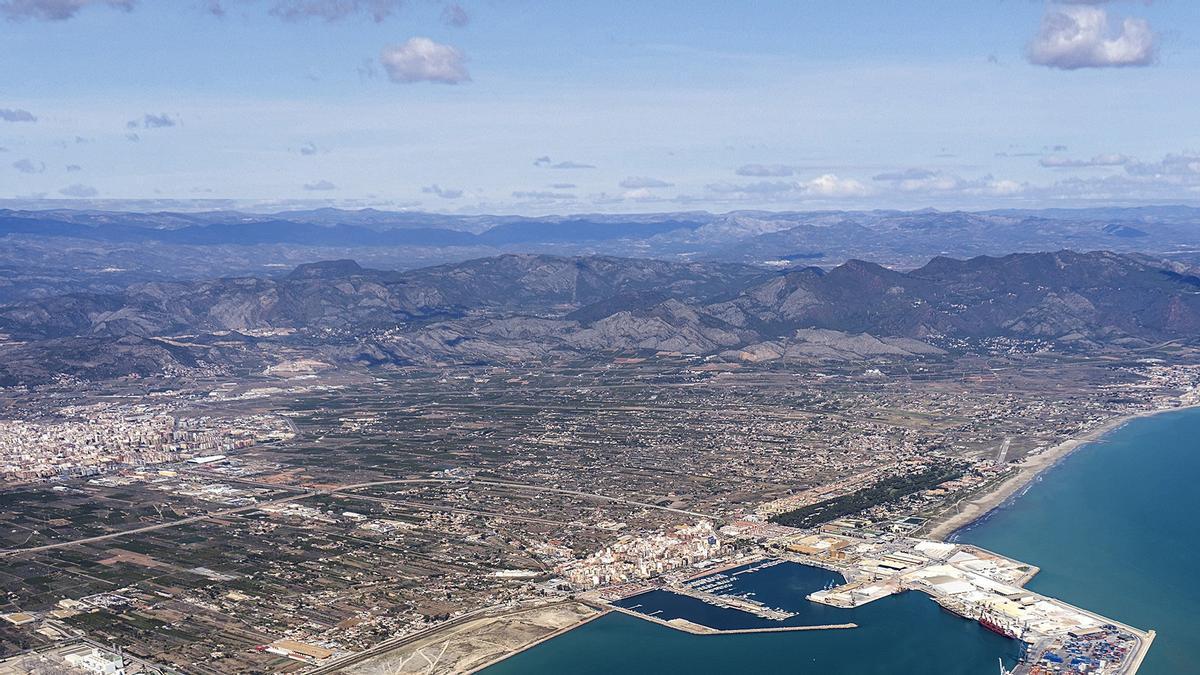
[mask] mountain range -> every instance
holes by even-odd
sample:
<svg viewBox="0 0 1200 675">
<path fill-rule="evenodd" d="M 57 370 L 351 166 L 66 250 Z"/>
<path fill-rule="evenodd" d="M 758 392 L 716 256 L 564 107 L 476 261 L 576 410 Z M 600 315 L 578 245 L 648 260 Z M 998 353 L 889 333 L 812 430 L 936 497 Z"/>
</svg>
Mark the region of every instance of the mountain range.
<svg viewBox="0 0 1200 675">
<path fill-rule="evenodd" d="M 1147 348 L 1170 341 L 1194 342 L 1200 333 L 1200 279 L 1189 266 L 1142 255 L 1065 251 L 956 259 L 939 256 L 907 272 L 856 259 L 829 268 L 807 266 L 779 269 L 719 261 L 683 262 L 601 256 L 502 255 L 406 271 L 368 269 L 349 259 L 302 264 L 282 275 L 135 282 L 121 288 L 70 292 L 0 305 L 0 329 L 8 338 L 0 347 L 0 381 L 9 384 L 39 382 L 56 376 L 97 377 L 206 366 L 259 369 L 300 356 L 370 366 L 452 363 L 527 363 L 556 358 L 632 356 L 664 352 L 695 354 L 728 361 L 917 359 L 982 349 L 997 341 L 1022 348 L 1094 353 Z"/>
<path fill-rule="evenodd" d="M 1144 253 L 1192 264 L 1200 263 L 1195 237 L 1200 209 L 1180 206 L 1069 210 L 939 211 L 695 212 L 631 215 L 588 214 L 538 218 L 328 209 L 261 214 L 215 211 L 205 213 L 0 210 L 0 304 L 76 291 L 119 290 L 133 282 L 199 280 L 216 276 L 278 276 L 303 263 L 350 258 L 369 268 L 407 270 L 510 253 L 651 258 L 680 262 L 717 261 L 787 270 L 810 265 L 830 267 L 856 258 L 903 269 L 912 269 L 939 255 L 959 258 L 1064 249 Z"/>
</svg>

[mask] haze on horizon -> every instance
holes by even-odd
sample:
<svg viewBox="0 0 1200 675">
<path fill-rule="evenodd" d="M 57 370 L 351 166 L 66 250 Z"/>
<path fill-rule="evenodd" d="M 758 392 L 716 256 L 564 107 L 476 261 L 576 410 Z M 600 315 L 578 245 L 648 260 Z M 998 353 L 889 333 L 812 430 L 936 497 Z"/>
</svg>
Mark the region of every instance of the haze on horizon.
<svg viewBox="0 0 1200 675">
<path fill-rule="evenodd" d="M 0 74 L 0 206 L 22 208 L 281 208 L 328 206 L 463 213 L 659 212 L 680 210 L 1040 207 L 1200 202 L 1200 132 L 1193 115 L 1200 104 L 1199 14 L 1186 2 L 1067 2 L 798 3 L 634 2 L 586 3 L 382 0 L 0 0 L 0 39 L 7 48 Z"/>
</svg>

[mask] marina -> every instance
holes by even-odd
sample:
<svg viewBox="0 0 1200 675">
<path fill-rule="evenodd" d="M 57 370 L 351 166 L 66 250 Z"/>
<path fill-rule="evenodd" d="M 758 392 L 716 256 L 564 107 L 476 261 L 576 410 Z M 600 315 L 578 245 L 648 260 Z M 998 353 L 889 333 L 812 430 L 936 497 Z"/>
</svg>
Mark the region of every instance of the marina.
<svg viewBox="0 0 1200 675">
<path fill-rule="evenodd" d="M 1186 542 L 1199 540 L 1198 526 L 1186 515 L 1200 508 L 1188 477 L 1200 471 L 1192 439 L 1200 436 L 1200 410 L 1185 410 L 1134 420 L 1067 458 L 999 509 L 944 542 L 914 542 L 932 554 L 962 545 L 980 560 L 933 561 L 906 569 L 903 545 L 868 556 L 872 575 L 838 574 L 833 569 L 849 569 L 848 561 L 799 555 L 784 548 L 777 559 L 803 560 L 824 570 L 804 567 L 805 584 L 791 584 L 791 591 L 846 602 L 845 606 L 825 604 L 822 624 L 856 623 L 855 630 L 729 636 L 728 640 L 770 640 L 770 645 L 719 641 L 731 649 L 755 650 L 734 656 L 680 630 L 660 631 L 669 619 L 628 621 L 628 613 L 611 614 L 521 656 L 526 659 L 488 674 L 560 672 L 564 668 L 596 674 L 618 667 L 637 673 L 639 660 L 667 657 L 663 673 L 681 673 L 716 668 L 823 673 L 995 673 L 998 656 L 1005 671 L 1033 675 L 1068 672 L 1135 673 L 1157 675 L 1190 672 L 1200 655 L 1187 637 L 1200 631 L 1200 622 L 1190 610 L 1200 599 L 1185 572 L 1192 554 Z M 743 577 L 735 567 L 692 577 L 711 590 L 757 593 L 754 597 L 813 619 L 813 613 L 794 602 L 776 600 L 789 581 L 773 575 L 800 567 L 792 562 Z M 680 606 L 678 594 L 640 595 L 638 610 L 727 626 L 767 623 L 758 617 L 684 598 L 700 606 Z M 971 579 L 993 588 L 1013 588 L 1012 598 L 990 592 L 997 600 L 984 608 Z M 598 651 L 612 639 L 623 645 L 624 657 Z M 579 669 L 580 659 L 595 660 L 605 668 Z M 1071 617 L 1078 625 L 1062 624 L 1051 636 L 1047 627 Z M 1037 607 L 1017 619 L 1008 613 L 1019 607 Z M 1152 550 L 1160 563 L 1148 570 L 1146 552 Z M 1100 542 L 1107 548 L 1103 558 L 1091 554 Z M 936 638 L 939 650 L 919 647 Z M 1076 573 L 1082 565 L 1091 572 L 1085 579 Z M 1156 631 L 1133 628 L 1138 623 L 1155 627 Z M 876 658 L 859 657 L 868 649 Z"/>
</svg>

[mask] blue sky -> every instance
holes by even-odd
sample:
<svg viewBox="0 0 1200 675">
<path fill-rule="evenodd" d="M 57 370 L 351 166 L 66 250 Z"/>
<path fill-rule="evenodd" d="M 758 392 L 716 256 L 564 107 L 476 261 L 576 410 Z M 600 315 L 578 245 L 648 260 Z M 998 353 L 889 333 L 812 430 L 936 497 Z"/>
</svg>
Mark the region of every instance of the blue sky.
<svg viewBox="0 0 1200 675">
<path fill-rule="evenodd" d="M 644 212 L 702 209 L 943 208 L 1200 202 L 1200 12 L 1185 1 L 1044 3 L 1035 0 L 916 2 L 574 2 L 378 0 L 0 0 L 0 200 L 9 205 L 138 206 L 277 208 L 323 204 L 470 213 Z"/>
</svg>

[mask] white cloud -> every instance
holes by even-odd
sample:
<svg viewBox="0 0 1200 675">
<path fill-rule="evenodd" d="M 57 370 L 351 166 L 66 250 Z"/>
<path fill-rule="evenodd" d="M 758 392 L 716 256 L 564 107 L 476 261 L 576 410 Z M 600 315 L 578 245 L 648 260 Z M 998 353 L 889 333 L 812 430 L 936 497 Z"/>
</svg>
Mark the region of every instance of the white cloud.
<svg viewBox="0 0 1200 675">
<path fill-rule="evenodd" d="M 442 13 L 442 21 L 447 25 L 454 27 L 463 27 L 469 24 L 470 20 L 470 16 L 460 4 L 452 3 L 445 6 Z"/>
<path fill-rule="evenodd" d="M 60 194 L 68 197 L 85 199 L 94 197 L 99 193 L 95 188 L 84 184 L 76 183 L 59 190 Z"/>
<path fill-rule="evenodd" d="M 542 202 L 549 201 L 571 201 L 576 199 L 576 195 L 567 193 L 563 193 L 544 191 L 515 191 L 511 193 L 513 198 L 526 201 L 538 201 Z"/>
<path fill-rule="evenodd" d="M 35 161 L 27 158 L 16 161 L 12 164 L 13 168 L 22 173 L 29 174 L 41 173 L 45 171 L 46 165 L 42 162 Z"/>
<path fill-rule="evenodd" d="M 1101 7 L 1077 5 L 1050 6 L 1044 15 L 1038 32 L 1028 45 L 1027 54 L 1031 63 L 1063 69 L 1134 66 L 1146 66 L 1155 62 L 1157 51 L 1157 37 L 1146 20 L 1129 16 L 1121 21 L 1119 30 L 1111 26 L 1107 10 Z"/>
<path fill-rule="evenodd" d="M 36 122 L 38 118 L 28 111 L 23 109 L 0 109 L 0 120 L 7 122 Z"/>
<path fill-rule="evenodd" d="M 673 183 L 667 182 L 656 178 L 641 176 L 632 176 L 625 179 L 620 182 L 619 187 L 633 190 L 642 189 L 672 187 Z"/>
<path fill-rule="evenodd" d="M 1131 175 L 1149 177 L 1180 177 L 1200 179 L 1200 154 L 1186 152 L 1177 154 L 1168 154 L 1161 160 L 1157 162 L 1149 162 L 1131 161 L 1126 166 L 1126 171 Z"/>
<path fill-rule="evenodd" d="M 423 193 L 436 195 L 441 198 L 448 199 L 457 199 L 463 195 L 463 191 L 460 189 L 443 188 L 436 184 L 421 188 Z"/>
<path fill-rule="evenodd" d="M 869 191 L 862 183 L 854 179 L 844 179 L 832 174 L 825 174 L 801 184 L 801 189 L 805 194 L 829 197 L 850 197 L 866 195 Z"/>
<path fill-rule="evenodd" d="M 906 169 L 884 172 L 873 176 L 871 180 L 878 181 L 889 181 L 893 182 L 910 181 L 922 181 L 930 179 L 936 176 L 937 172 L 928 169 L 920 168 L 904 168 Z"/>
<path fill-rule="evenodd" d="M 760 181 L 742 184 L 722 183 L 709 184 L 705 188 L 710 192 L 722 196 L 771 198 L 824 197 L 842 198 L 866 196 L 872 191 L 855 178 L 841 178 L 832 173 L 821 175 L 806 181 Z"/>
<path fill-rule="evenodd" d="M 567 160 L 557 162 L 553 162 L 549 156 L 540 156 L 533 161 L 533 166 L 556 169 L 592 169 L 596 168 L 594 165 L 590 164 Z"/>
<path fill-rule="evenodd" d="M 319 151 L 318 147 L 314 143 L 310 141 L 300 146 L 299 151 L 301 155 L 308 156 L 316 155 Z"/>
<path fill-rule="evenodd" d="M 793 175 L 793 169 L 789 166 L 777 164 L 746 164 L 737 168 L 735 173 L 740 176 L 757 177 L 785 177 Z"/>
<path fill-rule="evenodd" d="M 785 181 L 759 181 L 745 184 L 736 184 L 725 182 L 709 184 L 705 187 L 711 192 L 722 194 L 767 195 L 788 193 L 798 190 L 798 186 L 795 182 Z"/>
<path fill-rule="evenodd" d="M 648 188 L 643 187 L 624 191 L 621 196 L 622 199 L 634 201 L 659 201 L 661 197 Z"/>
<path fill-rule="evenodd" d="M 1072 158 L 1060 155 L 1053 155 L 1042 158 L 1039 162 L 1043 167 L 1054 168 L 1108 167 L 1113 166 L 1121 166 L 1130 163 L 1130 158 L 1124 155 L 1112 153 L 1107 153 L 1094 156 L 1088 159 Z"/>
<path fill-rule="evenodd" d="M 403 0 L 276 0 L 269 13 L 285 20 L 294 21 L 315 18 L 332 22 L 358 14 L 366 14 L 376 22 L 382 22 L 398 10 L 404 4 Z M 213 13 L 224 13 L 222 9 Z"/>
<path fill-rule="evenodd" d="M 167 113 L 156 114 L 146 113 L 141 120 L 131 120 L 126 123 L 126 127 L 130 129 L 145 128 L 143 129 L 162 128 L 168 128 L 177 126 L 178 122 Z"/>
<path fill-rule="evenodd" d="M 305 191 L 327 191 L 336 190 L 338 186 L 327 180 L 320 180 L 312 183 L 307 183 L 302 186 Z"/>
<path fill-rule="evenodd" d="M 997 179 L 990 175 L 972 179 L 965 179 L 952 173 L 922 168 L 908 168 L 901 170 L 882 173 L 873 177 L 874 181 L 887 184 L 891 189 L 904 193 L 917 194 L 988 196 L 1009 196 L 1023 192 L 1028 186 L 1013 180 Z"/>
<path fill-rule="evenodd" d="M 102 5 L 129 11 L 136 5 L 135 0 L 0 0 L 0 15 L 11 20 L 25 20 L 30 19 L 52 21 L 60 21 L 72 18 L 84 7 Z"/>
<path fill-rule="evenodd" d="M 413 37 L 403 44 L 385 47 L 380 54 L 380 62 L 391 80 L 398 83 L 412 83 L 424 81 L 447 84 L 456 84 L 471 81 L 465 66 L 465 56 L 457 48 L 436 42 L 424 37 Z"/>
</svg>

